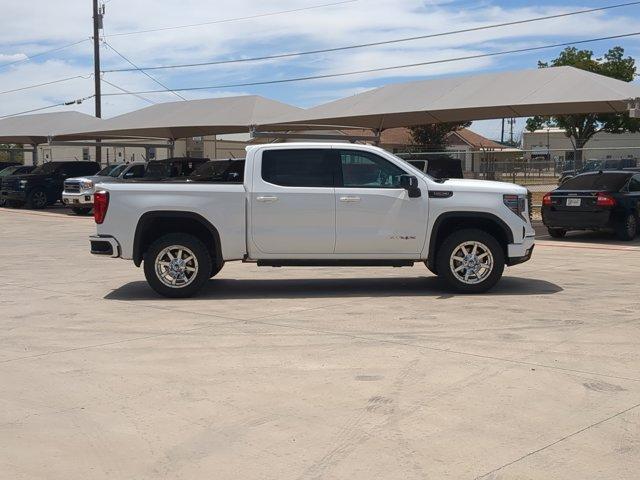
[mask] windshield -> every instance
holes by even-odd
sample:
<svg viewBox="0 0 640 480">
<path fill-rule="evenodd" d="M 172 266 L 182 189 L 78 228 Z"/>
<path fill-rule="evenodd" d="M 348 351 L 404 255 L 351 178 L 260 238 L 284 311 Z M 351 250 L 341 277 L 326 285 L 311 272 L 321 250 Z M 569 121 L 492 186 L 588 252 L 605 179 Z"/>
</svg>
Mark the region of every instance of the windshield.
<svg viewBox="0 0 640 480">
<path fill-rule="evenodd" d="M 2 177 L 10 175 L 18 169 L 18 167 L 12 167 L 7 167 L 1 170 L 0 171 L 0 177 Z"/>
<path fill-rule="evenodd" d="M 94 175 L 99 176 L 113 176 L 112 173 L 116 169 L 120 168 L 120 165 L 109 165 L 101 170 L 97 173 Z"/>
<path fill-rule="evenodd" d="M 115 178 L 119 177 L 122 173 L 127 167 L 126 163 L 121 165 L 119 165 L 112 169 L 108 176 Z"/>
<path fill-rule="evenodd" d="M 617 192 L 621 190 L 629 179 L 632 174 L 622 173 L 600 173 L 596 174 L 586 174 L 577 176 L 564 182 L 559 190 L 577 190 L 594 191 Z"/>
<path fill-rule="evenodd" d="M 585 172 L 594 171 L 596 171 L 602 168 L 603 161 L 601 160 L 590 160 L 585 163 L 585 164 L 582 170 Z"/>
<path fill-rule="evenodd" d="M 34 169 L 31 173 L 36 174 L 48 174 L 52 173 L 59 167 L 59 163 L 49 162 L 51 163 L 46 163 L 39 166 Z"/>
</svg>

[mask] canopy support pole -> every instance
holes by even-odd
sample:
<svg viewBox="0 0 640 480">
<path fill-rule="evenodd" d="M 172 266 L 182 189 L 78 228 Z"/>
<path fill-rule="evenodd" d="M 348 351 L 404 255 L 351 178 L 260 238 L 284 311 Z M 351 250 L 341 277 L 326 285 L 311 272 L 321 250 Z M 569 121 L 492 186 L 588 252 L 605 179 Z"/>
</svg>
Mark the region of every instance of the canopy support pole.
<svg viewBox="0 0 640 480">
<path fill-rule="evenodd" d="M 32 152 L 32 160 L 33 166 L 37 166 L 38 164 L 38 146 L 35 142 L 34 144 L 32 144 L 33 151 Z"/>
</svg>

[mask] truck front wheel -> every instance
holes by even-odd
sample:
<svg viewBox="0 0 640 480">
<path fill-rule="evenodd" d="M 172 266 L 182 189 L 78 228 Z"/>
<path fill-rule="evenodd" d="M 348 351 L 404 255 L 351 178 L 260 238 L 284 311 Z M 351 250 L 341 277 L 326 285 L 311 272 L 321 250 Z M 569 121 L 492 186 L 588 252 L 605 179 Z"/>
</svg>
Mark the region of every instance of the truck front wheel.
<svg viewBox="0 0 640 480">
<path fill-rule="evenodd" d="M 491 289 L 501 277 L 504 270 L 505 262 L 504 252 L 499 242 L 490 234 L 484 231 L 476 229 L 467 229 L 454 232 L 447 237 L 438 250 L 436 261 L 437 270 L 440 277 L 453 289 L 463 293 L 480 293 Z"/>
<path fill-rule="evenodd" d="M 205 245 L 196 236 L 180 233 L 171 233 L 163 236 L 152 243 L 143 255 L 145 276 L 150 286 L 158 293 L 166 297 L 177 298 L 185 298 L 194 295 L 208 280 L 212 271 L 212 262 L 211 257 Z"/>
</svg>

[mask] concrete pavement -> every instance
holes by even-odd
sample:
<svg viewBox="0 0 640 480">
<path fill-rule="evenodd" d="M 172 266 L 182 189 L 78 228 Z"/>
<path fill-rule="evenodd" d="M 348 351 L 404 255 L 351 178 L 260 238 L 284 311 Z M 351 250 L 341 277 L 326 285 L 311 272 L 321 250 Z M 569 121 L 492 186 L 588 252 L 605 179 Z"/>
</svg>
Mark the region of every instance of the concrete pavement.
<svg viewBox="0 0 640 480">
<path fill-rule="evenodd" d="M 541 240 L 531 262 L 510 269 L 493 293 L 477 296 L 452 295 L 422 266 L 402 269 L 262 268 L 238 263 L 228 264 L 198 298 L 177 301 L 160 298 L 146 286 L 142 272 L 129 262 L 91 257 L 86 237 L 94 230 L 92 219 L 45 211 L 0 210 L 0 332 L 0 479 L 30 479 L 390 479 L 636 479 L 640 462 L 640 241 L 625 245 L 604 235 L 578 234 L 561 241 Z"/>
</svg>

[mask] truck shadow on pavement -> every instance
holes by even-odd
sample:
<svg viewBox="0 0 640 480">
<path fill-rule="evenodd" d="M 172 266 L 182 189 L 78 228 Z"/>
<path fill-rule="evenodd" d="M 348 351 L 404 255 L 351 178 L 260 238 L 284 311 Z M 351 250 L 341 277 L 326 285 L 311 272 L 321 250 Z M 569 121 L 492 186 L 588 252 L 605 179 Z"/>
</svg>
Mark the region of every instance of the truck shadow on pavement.
<svg viewBox="0 0 640 480">
<path fill-rule="evenodd" d="M 465 295 L 449 291 L 437 277 L 407 277 L 405 278 L 354 278 L 328 279 L 230 279 L 220 278 L 210 280 L 192 300 L 249 299 L 274 298 L 288 299 L 301 298 L 380 297 L 428 297 L 447 298 Z M 534 295 L 546 295 L 562 292 L 563 288 L 553 283 L 544 280 L 515 277 L 505 277 L 489 292 L 481 295 L 503 296 Z M 157 294 L 143 280 L 126 284 L 114 290 L 103 298 L 110 300 L 131 301 L 163 298 Z"/>
</svg>

